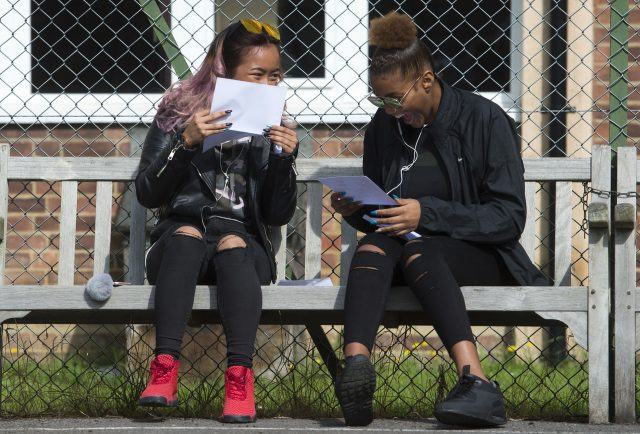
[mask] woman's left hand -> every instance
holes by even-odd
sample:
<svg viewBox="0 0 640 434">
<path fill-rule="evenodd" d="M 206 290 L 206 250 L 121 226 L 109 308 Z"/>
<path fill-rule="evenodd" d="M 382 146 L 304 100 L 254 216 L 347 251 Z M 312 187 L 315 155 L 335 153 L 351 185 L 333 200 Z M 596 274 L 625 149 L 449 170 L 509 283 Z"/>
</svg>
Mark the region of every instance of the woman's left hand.
<svg viewBox="0 0 640 434">
<path fill-rule="evenodd" d="M 393 236 L 401 236 L 417 229 L 421 215 L 421 210 L 420 203 L 414 199 L 396 199 L 399 205 L 395 207 L 378 210 L 372 215 L 376 220 L 377 224 L 385 227 L 379 227 L 375 232 L 384 233 Z"/>
<path fill-rule="evenodd" d="M 295 151 L 298 146 L 299 142 L 295 131 L 289 128 L 282 126 L 278 125 L 274 125 L 265 129 L 265 137 L 269 138 L 273 143 L 282 147 L 282 151 L 287 154 L 291 154 Z"/>
</svg>

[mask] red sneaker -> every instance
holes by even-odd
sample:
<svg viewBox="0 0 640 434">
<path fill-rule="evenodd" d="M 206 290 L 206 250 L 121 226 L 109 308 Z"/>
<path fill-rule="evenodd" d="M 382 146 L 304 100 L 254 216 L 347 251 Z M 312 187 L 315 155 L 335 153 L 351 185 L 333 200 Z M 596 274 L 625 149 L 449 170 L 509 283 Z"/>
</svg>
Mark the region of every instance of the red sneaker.
<svg viewBox="0 0 640 434">
<path fill-rule="evenodd" d="M 225 373 L 225 402 L 221 421 L 225 423 L 252 423 L 257 420 L 254 396 L 254 375 L 252 370 L 246 367 L 240 366 L 230 366 Z"/>
<path fill-rule="evenodd" d="M 146 388 L 140 396 L 138 401 L 138 405 L 145 406 L 155 406 L 176 407 L 178 404 L 177 396 L 178 390 L 178 374 L 180 362 L 174 359 L 173 356 L 166 354 L 159 354 L 151 363 L 150 369 L 151 373 L 151 378 Z"/>
</svg>

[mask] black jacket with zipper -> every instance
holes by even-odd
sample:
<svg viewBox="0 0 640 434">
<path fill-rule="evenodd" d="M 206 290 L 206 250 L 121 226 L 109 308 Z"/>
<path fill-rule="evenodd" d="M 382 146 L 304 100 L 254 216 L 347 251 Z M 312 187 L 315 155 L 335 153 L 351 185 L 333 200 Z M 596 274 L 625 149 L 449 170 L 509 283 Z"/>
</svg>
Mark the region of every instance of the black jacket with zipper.
<svg viewBox="0 0 640 434">
<path fill-rule="evenodd" d="M 494 246 L 519 285 L 548 285 L 547 280 L 533 264 L 519 242 L 526 221 L 526 207 L 524 189 L 524 166 L 520 155 L 519 142 L 514 123 L 498 105 L 473 93 L 453 88 L 441 81 L 442 97 L 434 122 L 425 128 L 425 139 L 432 140 L 440 155 L 448 178 L 452 199 L 447 201 L 432 197 L 418 198 L 421 208 L 421 216 L 417 230 L 422 233 L 441 234 L 457 239 Z M 399 183 L 401 167 L 409 163 L 412 152 L 407 152 L 399 132 L 398 120 L 379 109 L 366 131 L 364 141 L 363 172 L 387 192 Z M 372 232 L 376 228 L 362 219 L 362 215 L 372 209 L 364 206 L 360 211 L 346 218 L 349 224 L 364 232 Z M 417 166 L 405 173 L 401 194 L 403 198 L 412 170 L 420 170 Z"/>
<path fill-rule="evenodd" d="M 151 235 L 152 243 L 167 229 L 177 223 L 192 224 L 206 231 L 202 216 L 205 207 L 213 206 L 215 202 L 215 180 L 217 168 L 212 150 L 203 153 L 201 147 L 191 150 L 186 149 L 178 144 L 176 132 L 163 132 L 154 121 L 147 133 L 135 182 L 138 201 L 147 208 L 159 208 L 159 218 Z M 251 219 L 250 224 L 258 231 L 259 240 L 269 254 L 271 266 L 272 282 L 276 279 L 275 253 L 269 237 L 270 226 L 281 226 L 287 224 L 295 210 L 297 196 L 294 163 L 295 156 L 282 154 L 277 155 L 270 152 L 270 142 L 262 137 L 255 137 L 251 140 L 247 160 L 248 165 L 247 182 L 246 215 Z"/>
</svg>

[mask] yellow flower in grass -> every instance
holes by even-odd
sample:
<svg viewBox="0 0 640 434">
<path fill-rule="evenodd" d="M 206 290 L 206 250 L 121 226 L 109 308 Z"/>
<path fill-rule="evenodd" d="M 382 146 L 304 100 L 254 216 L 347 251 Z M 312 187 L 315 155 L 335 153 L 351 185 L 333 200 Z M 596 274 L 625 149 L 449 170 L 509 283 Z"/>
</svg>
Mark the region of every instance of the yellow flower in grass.
<svg viewBox="0 0 640 434">
<path fill-rule="evenodd" d="M 411 354 L 411 350 L 406 349 L 403 351 L 403 355 L 406 357 L 410 355 Z"/>
<path fill-rule="evenodd" d="M 507 351 L 510 352 L 516 352 L 517 348 L 515 345 L 511 345 L 507 347 Z"/>
<path fill-rule="evenodd" d="M 434 357 L 437 355 L 437 352 L 434 350 L 432 350 L 430 354 L 433 358 Z"/>
<path fill-rule="evenodd" d="M 316 357 L 315 360 L 316 363 L 318 364 L 322 364 L 322 359 L 320 357 Z"/>
<path fill-rule="evenodd" d="M 19 353 L 18 352 L 18 348 L 16 347 L 14 347 L 10 349 L 10 353 L 13 354 Z"/>
<path fill-rule="evenodd" d="M 527 345 L 528 348 L 533 348 L 534 346 L 534 344 L 530 341 L 528 341 L 526 345 Z"/>
</svg>

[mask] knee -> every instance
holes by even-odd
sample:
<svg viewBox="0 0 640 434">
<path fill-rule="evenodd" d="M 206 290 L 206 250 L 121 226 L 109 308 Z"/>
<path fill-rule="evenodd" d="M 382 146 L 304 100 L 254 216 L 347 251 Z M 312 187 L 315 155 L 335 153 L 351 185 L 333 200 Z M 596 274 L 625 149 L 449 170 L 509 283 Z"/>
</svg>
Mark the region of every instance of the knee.
<svg viewBox="0 0 640 434">
<path fill-rule="evenodd" d="M 191 237 L 200 240 L 204 239 L 203 238 L 203 236 L 200 230 L 192 226 L 182 226 L 175 230 L 174 235 L 184 236 Z"/>
<path fill-rule="evenodd" d="M 385 252 L 379 247 L 375 245 L 371 244 L 362 244 L 357 248 L 356 252 L 370 252 L 385 255 Z"/>
<path fill-rule="evenodd" d="M 240 236 L 236 235 L 226 235 L 219 240 L 216 247 L 216 251 L 221 252 L 227 250 L 239 248 L 246 248 L 246 243 Z"/>
<path fill-rule="evenodd" d="M 416 283 L 421 279 L 429 275 L 432 271 L 433 266 L 438 262 L 433 259 L 439 254 L 436 246 L 430 242 L 429 238 L 421 238 L 407 242 L 404 247 L 402 257 L 402 269 L 406 281 L 410 286 Z"/>
</svg>

